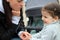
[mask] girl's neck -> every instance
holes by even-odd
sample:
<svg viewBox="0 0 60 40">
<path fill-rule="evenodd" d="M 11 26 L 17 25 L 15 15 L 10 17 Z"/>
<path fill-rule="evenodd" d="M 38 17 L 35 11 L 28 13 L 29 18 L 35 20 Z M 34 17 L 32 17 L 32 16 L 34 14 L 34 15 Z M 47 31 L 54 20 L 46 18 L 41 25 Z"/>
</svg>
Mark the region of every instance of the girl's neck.
<svg viewBox="0 0 60 40">
<path fill-rule="evenodd" d="M 51 23 L 49 24 L 54 24 L 55 23 L 60 22 L 60 19 L 56 20 Z M 44 27 L 48 25 L 50 25 L 48 24 L 44 24 Z"/>
</svg>

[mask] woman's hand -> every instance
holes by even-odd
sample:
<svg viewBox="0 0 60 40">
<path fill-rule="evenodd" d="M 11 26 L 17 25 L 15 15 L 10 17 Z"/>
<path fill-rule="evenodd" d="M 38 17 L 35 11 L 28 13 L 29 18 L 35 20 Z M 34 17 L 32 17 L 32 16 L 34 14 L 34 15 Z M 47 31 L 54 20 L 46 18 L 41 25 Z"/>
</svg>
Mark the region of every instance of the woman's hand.
<svg viewBox="0 0 60 40">
<path fill-rule="evenodd" d="M 12 10 L 12 15 L 15 16 L 20 16 L 20 11 L 18 11 Z"/>
<path fill-rule="evenodd" d="M 22 32 L 20 36 L 21 39 L 24 40 L 30 40 L 31 36 L 32 35 L 27 32 Z"/>
</svg>

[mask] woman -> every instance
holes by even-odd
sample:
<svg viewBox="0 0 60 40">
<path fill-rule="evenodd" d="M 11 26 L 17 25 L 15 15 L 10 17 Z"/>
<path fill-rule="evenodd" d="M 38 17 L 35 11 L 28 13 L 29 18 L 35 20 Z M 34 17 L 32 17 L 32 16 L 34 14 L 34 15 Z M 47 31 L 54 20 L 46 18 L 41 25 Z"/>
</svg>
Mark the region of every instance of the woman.
<svg viewBox="0 0 60 40">
<path fill-rule="evenodd" d="M 17 37 L 17 35 L 20 30 L 24 30 L 20 28 L 20 27 L 24 27 L 23 21 L 22 21 L 23 20 L 23 17 L 22 17 L 22 6 L 23 6 L 23 0 L 0 0 L 0 40 L 11 40 L 13 38 Z M 20 22 L 20 27 L 18 27 L 18 24 Z M 20 21 L 19 20 L 20 20 Z M 19 29 L 19 30 L 18 29 Z M 18 31 L 17 31 L 18 30 Z"/>
</svg>

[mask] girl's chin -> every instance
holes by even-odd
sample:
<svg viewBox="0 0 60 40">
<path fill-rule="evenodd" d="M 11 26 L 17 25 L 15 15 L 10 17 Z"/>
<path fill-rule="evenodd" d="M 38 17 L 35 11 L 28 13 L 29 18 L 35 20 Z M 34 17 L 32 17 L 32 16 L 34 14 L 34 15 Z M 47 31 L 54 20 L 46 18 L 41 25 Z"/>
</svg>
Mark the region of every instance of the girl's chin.
<svg viewBox="0 0 60 40">
<path fill-rule="evenodd" d="M 45 22 L 44 22 L 44 24 L 49 24 Z"/>
<path fill-rule="evenodd" d="M 49 24 L 44 23 L 44 26 L 47 26 Z"/>
</svg>

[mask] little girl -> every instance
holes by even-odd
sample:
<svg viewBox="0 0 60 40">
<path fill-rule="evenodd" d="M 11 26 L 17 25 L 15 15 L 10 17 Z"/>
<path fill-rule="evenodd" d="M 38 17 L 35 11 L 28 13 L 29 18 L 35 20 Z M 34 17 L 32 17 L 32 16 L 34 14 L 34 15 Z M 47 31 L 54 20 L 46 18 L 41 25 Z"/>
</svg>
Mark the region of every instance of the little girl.
<svg viewBox="0 0 60 40">
<path fill-rule="evenodd" d="M 27 32 L 21 32 L 20 36 L 19 37 L 23 40 L 60 40 L 60 5 L 56 3 L 51 3 L 43 7 L 42 8 L 41 12 L 42 14 L 42 19 L 44 23 L 44 27 L 39 33 L 32 35 Z"/>
</svg>

